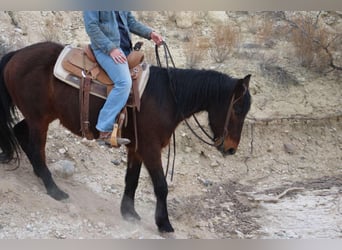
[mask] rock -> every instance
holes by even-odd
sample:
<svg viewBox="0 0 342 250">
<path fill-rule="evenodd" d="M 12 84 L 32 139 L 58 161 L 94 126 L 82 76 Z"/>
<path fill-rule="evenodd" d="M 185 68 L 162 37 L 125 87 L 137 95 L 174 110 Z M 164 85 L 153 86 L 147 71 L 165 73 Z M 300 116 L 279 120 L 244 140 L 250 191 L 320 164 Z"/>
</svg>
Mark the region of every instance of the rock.
<svg viewBox="0 0 342 250">
<path fill-rule="evenodd" d="M 90 182 L 92 183 L 87 183 L 87 185 L 93 192 L 98 193 L 102 193 L 103 191 L 101 184 L 96 182 Z"/>
<path fill-rule="evenodd" d="M 213 183 L 213 182 L 207 179 L 204 179 L 200 177 L 197 177 L 197 178 L 199 181 L 201 183 L 205 186 L 207 187 L 212 185 Z"/>
<path fill-rule="evenodd" d="M 113 159 L 115 160 L 111 160 L 111 164 L 112 163 L 117 166 L 120 165 L 121 161 L 122 160 L 117 159 Z"/>
<path fill-rule="evenodd" d="M 66 235 L 58 231 L 55 231 L 54 234 L 55 238 L 60 239 L 66 239 Z"/>
<path fill-rule="evenodd" d="M 228 21 L 228 17 L 225 11 L 208 11 L 207 17 L 208 15 L 208 21 L 212 23 L 219 24 L 224 24 Z"/>
<path fill-rule="evenodd" d="M 14 31 L 20 34 L 24 34 L 23 30 L 20 28 L 15 28 Z"/>
<path fill-rule="evenodd" d="M 186 146 L 184 150 L 187 154 L 188 153 L 192 152 L 192 148 L 188 146 Z"/>
<path fill-rule="evenodd" d="M 64 154 L 68 151 L 64 148 L 61 148 L 57 151 L 61 154 Z"/>
<path fill-rule="evenodd" d="M 295 150 L 295 146 L 292 144 L 288 143 L 284 143 L 284 149 L 286 153 L 290 154 L 294 154 Z"/>
<path fill-rule="evenodd" d="M 209 165 L 214 168 L 220 166 L 219 162 L 216 160 L 215 160 Z"/>
<path fill-rule="evenodd" d="M 73 175 L 75 171 L 75 166 L 74 162 L 72 162 L 68 160 L 61 160 L 51 165 L 50 169 L 58 175 L 64 178 L 67 178 Z"/>
<path fill-rule="evenodd" d="M 27 224 L 29 225 L 26 225 L 26 229 L 30 232 L 33 232 L 33 228 L 31 224 Z"/>
</svg>

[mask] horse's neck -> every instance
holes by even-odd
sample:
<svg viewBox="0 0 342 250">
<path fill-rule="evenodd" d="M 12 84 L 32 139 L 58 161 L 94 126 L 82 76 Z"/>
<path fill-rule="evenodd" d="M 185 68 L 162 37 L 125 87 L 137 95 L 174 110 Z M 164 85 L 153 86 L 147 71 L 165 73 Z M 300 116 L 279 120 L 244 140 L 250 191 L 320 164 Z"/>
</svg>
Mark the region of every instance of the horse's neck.
<svg viewBox="0 0 342 250">
<path fill-rule="evenodd" d="M 210 89 L 205 86 L 205 78 L 198 77 L 194 83 L 194 81 L 190 82 L 182 79 L 176 83 L 175 89 L 176 93 L 175 94 L 177 103 L 178 111 L 183 118 L 187 118 L 196 113 L 204 111 L 207 111 L 209 104 L 208 96 L 211 96 Z"/>
</svg>

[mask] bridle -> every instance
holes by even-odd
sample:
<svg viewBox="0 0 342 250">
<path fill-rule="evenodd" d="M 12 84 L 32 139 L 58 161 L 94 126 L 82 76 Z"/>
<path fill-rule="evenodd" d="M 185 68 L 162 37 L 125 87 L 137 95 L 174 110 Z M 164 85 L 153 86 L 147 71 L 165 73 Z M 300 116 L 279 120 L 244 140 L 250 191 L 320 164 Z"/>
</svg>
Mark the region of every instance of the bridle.
<svg viewBox="0 0 342 250">
<path fill-rule="evenodd" d="M 233 94 L 231 101 L 227 110 L 223 131 L 221 136 L 217 138 L 212 137 L 203 127 L 199 122 L 195 115 L 193 114 L 192 116 L 194 119 L 196 123 L 201 130 L 207 137 L 209 140 L 210 138 L 210 142 L 204 139 L 200 136 L 198 134 L 190 125 L 186 119 L 184 121 L 190 130 L 198 139 L 206 144 L 214 147 L 218 147 L 222 145 L 224 141 L 224 139 L 228 134 L 228 128 L 227 128 L 231 115 L 233 107 L 235 103 L 234 99 L 235 95 Z"/>
<path fill-rule="evenodd" d="M 191 132 L 201 141 L 208 145 L 215 147 L 219 147 L 223 144 L 225 139 L 229 133 L 228 127 L 232 112 L 234 104 L 238 102 L 244 96 L 248 89 L 244 86 L 244 92 L 240 97 L 235 100 L 235 92 L 232 96 L 226 114 L 225 121 L 222 134 L 220 137 L 216 138 L 212 137 L 203 127 L 199 122 L 194 113 L 192 116 L 197 125 L 201 130 L 210 140 L 203 139 L 190 125 L 188 121 L 184 117 L 184 115 L 182 115 L 184 121 Z M 169 63 L 169 58 L 173 66 L 175 69 L 175 64 L 173 60 L 172 56 L 167 45 L 165 41 L 163 41 L 162 44 L 163 45 L 166 64 L 166 68 L 168 73 L 168 77 L 172 94 L 177 105 L 177 99 L 175 93 L 175 87 L 171 79 Z M 175 133 L 173 133 L 173 140 L 174 156 L 172 169 L 171 176 L 171 180 L 172 182 L 175 159 L 176 152 L 175 143 Z M 157 44 L 155 47 L 155 51 L 157 63 L 159 67 L 163 67 L 161 63 Z M 168 172 L 169 163 L 170 151 L 170 145 L 169 147 L 168 154 L 168 158 L 166 172 L 166 176 Z"/>
<path fill-rule="evenodd" d="M 243 87 L 245 88 L 243 93 L 239 98 L 235 99 L 235 95 L 234 93 L 232 97 L 226 113 L 225 121 L 222 134 L 220 137 L 216 138 L 212 137 L 203 127 L 199 122 L 195 115 L 193 114 L 192 116 L 194 119 L 196 123 L 201 130 L 211 141 L 209 142 L 198 135 L 198 134 L 190 125 L 187 120 L 184 120 L 191 132 L 200 140 L 206 144 L 215 147 L 219 147 L 224 144 L 224 139 L 228 136 L 229 132 L 228 127 L 232 112 L 235 103 L 237 103 L 240 99 L 244 97 L 244 96 L 247 91 L 247 87 Z"/>
</svg>

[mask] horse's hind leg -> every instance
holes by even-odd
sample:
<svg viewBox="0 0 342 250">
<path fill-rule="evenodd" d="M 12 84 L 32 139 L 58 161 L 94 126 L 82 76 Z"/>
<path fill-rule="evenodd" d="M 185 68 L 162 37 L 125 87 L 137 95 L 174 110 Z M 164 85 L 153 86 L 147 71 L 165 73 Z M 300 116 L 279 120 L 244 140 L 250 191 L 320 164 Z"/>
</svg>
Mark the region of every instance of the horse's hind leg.
<svg viewBox="0 0 342 250">
<path fill-rule="evenodd" d="M 124 193 L 121 204 L 121 213 L 124 218 L 128 220 L 133 219 L 140 220 L 140 217 L 136 211 L 135 212 L 134 201 L 135 194 L 137 187 L 141 169 L 142 161 L 136 157 L 135 153 L 129 150 L 128 153 L 128 160 L 125 181 L 125 188 Z"/>
<path fill-rule="evenodd" d="M 27 120 L 23 120 L 14 126 L 14 130 L 17 138 L 24 152 L 25 152 L 33 167 L 35 174 L 42 179 L 48 194 L 56 200 L 60 200 L 65 199 L 69 197 L 66 193 L 59 189 L 59 188 L 55 183 L 49 170 L 45 162 L 45 148 L 47 132 L 48 128 L 48 124 L 46 125 L 41 124 L 37 126 L 33 126 L 29 127 L 26 121 Z"/>
</svg>

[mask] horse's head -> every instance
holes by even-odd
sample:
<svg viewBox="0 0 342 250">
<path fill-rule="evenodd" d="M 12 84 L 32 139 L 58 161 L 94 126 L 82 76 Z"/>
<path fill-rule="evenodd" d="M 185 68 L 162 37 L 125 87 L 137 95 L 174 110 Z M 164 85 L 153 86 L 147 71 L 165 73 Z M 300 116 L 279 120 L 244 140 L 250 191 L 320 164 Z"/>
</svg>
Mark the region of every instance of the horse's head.
<svg viewBox="0 0 342 250">
<path fill-rule="evenodd" d="M 225 110 L 221 110 L 220 124 L 216 126 L 216 130 L 213 130 L 214 134 L 215 145 L 220 152 L 224 155 L 230 155 L 235 154 L 239 144 L 242 130 L 245 118 L 250 108 L 251 104 L 251 97 L 249 93 L 249 83 L 251 75 L 247 75 L 245 78 L 237 80 L 232 97 L 229 100 Z"/>
</svg>

